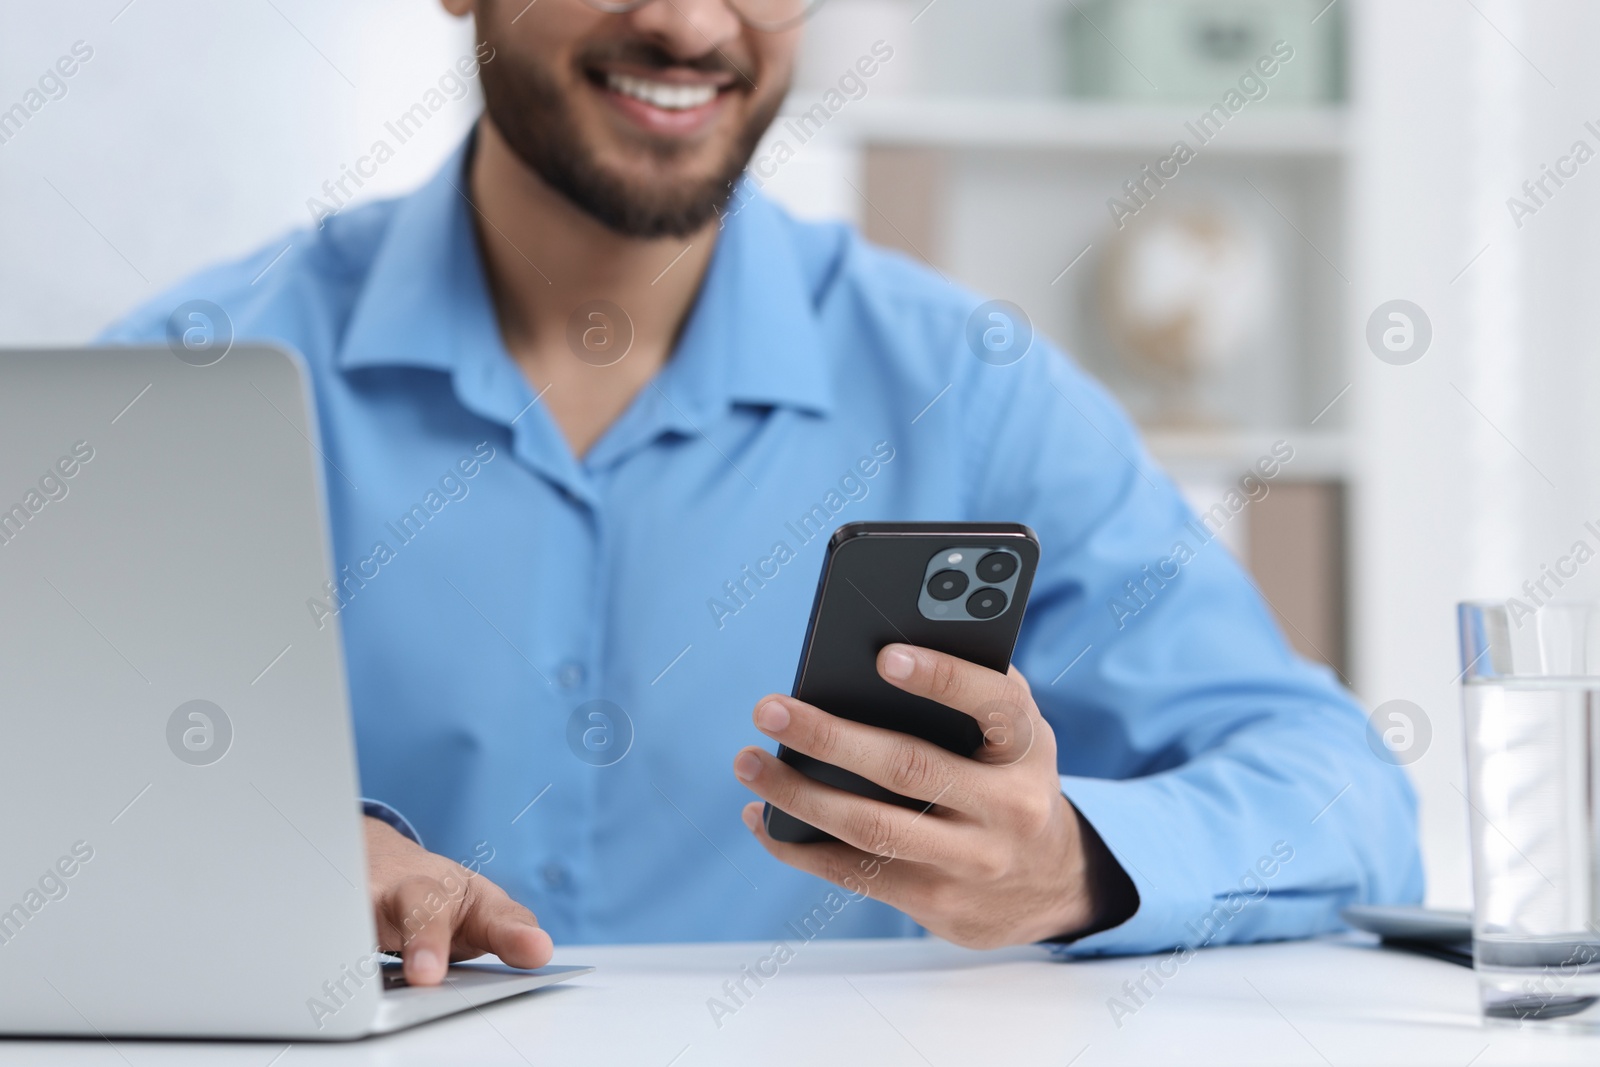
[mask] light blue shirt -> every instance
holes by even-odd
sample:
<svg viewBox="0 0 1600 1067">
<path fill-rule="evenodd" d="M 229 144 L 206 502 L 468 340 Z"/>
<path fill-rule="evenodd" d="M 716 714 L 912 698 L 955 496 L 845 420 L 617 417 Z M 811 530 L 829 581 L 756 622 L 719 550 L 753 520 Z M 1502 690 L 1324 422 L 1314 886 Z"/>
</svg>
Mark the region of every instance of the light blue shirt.
<svg viewBox="0 0 1600 1067">
<path fill-rule="evenodd" d="M 340 595 L 308 595 L 308 628 L 336 614 L 345 639 L 363 793 L 405 814 L 430 849 L 474 866 L 534 911 L 559 944 L 916 934 L 912 920 L 770 859 L 739 819 L 751 796 L 730 770 L 739 746 L 770 743 L 751 724 L 753 702 L 791 684 L 826 543 L 834 526 L 861 520 L 1023 521 L 1038 533 L 1043 556 L 1015 658 L 1058 738 L 1062 789 L 1134 879 L 1141 903 L 1130 921 L 1072 945 L 1071 953 L 1149 951 L 1184 944 L 1296 937 L 1336 927 L 1342 905 L 1420 898 L 1414 797 L 1402 772 L 1374 755 L 1364 714 L 1326 672 L 1295 657 L 1237 563 L 1188 508 L 1106 392 L 1042 339 L 1010 366 L 977 359 L 965 333 L 979 298 L 835 225 L 800 223 L 757 194 L 729 218 L 671 361 L 583 458 L 576 457 L 502 344 L 465 199 L 464 148 L 416 194 L 346 212 L 182 284 L 108 331 L 108 342 L 164 342 L 166 317 L 185 299 L 206 298 L 226 310 L 240 339 L 274 339 L 304 353 L 315 381 Z M 546 272 L 560 270 L 533 246 L 521 251 Z"/>
</svg>

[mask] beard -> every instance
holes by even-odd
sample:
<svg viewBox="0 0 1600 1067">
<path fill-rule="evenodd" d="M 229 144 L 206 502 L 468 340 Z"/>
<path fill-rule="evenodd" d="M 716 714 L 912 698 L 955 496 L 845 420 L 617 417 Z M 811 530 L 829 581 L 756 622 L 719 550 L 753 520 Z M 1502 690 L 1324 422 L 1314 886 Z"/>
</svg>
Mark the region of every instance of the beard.
<svg viewBox="0 0 1600 1067">
<path fill-rule="evenodd" d="M 680 238 L 696 233 L 721 213 L 761 139 L 779 111 L 784 93 L 774 93 L 749 117 L 709 176 L 678 180 L 631 179 L 606 168 L 584 136 L 565 90 L 550 71 L 517 55 L 511 48 L 496 48 L 495 60 L 479 68 L 486 112 L 509 147 L 521 161 L 569 201 L 615 233 L 635 239 Z M 732 72 L 750 84 L 744 72 L 718 54 L 687 61 L 679 60 L 646 41 L 599 46 L 580 59 L 580 72 L 600 58 L 627 58 L 652 68 L 687 67 L 710 72 Z M 697 145 L 650 143 L 642 149 L 664 165 L 697 149 Z"/>
</svg>

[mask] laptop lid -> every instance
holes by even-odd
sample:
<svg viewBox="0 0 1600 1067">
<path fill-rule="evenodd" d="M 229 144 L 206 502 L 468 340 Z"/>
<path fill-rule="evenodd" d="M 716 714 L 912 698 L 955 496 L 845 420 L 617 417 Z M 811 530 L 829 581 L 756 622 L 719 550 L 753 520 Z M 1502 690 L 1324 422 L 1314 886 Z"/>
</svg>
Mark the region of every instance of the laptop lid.
<svg viewBox="0 0 1600 1067">
<path fill-rule="evenodd" d="M 367 1032 L 377 1014 L 379 982 L 350 980 L 370 956 L 375 934 L 367 896 L 355 764 L 337 619 L 318 629 L 306 605 L 330 576 L 321 478 L 342 476 L 321 457 L 300 359 L 273 348 L 239 345 L 208 366 L 164 348 L 0 352 L 0 691 L 4 693 L 0 803 L 6 828 L 0 855 L 0 1033 L 337 1037 Z M 337 1009 L 313 1014 L 312 998 Z"/>
</svg>

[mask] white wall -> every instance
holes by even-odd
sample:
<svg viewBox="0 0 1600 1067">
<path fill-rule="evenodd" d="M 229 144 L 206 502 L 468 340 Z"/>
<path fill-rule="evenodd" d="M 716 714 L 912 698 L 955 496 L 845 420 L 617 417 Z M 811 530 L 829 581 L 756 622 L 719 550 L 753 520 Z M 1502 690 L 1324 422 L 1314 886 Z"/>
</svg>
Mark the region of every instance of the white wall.
<svg viewBox="0 0 1600 1067">
<path fill-rule="evenodd" d="M 433 0 L 279 0 L 230 3 L 184 0 L 98 0 L 86 4 L 7 4 L 0 40 L 0 109 L 10 108 L 78 40 L 94 53 L 66 83 L 67 95 L 47 103 L 0 150 L 0 345 L 82 341 L 123 311 L 203 264 L 250 250 L 312 219 L 304 202 L 369 148 L 385 121 L 411 106 L 457 57 L 471 50 L 470 27 L 446 17 Z M 364 196 L 407 189 L 429 173 L 470 124 L 478 105 L 471 97 L 445 106 L 368 184 Z"/>
<path fill-rule="evenodd" d="M 1349 395 L 1366 489 L 1357 499 L 1355 650 L 1358 682 L 1369 705 L 1400 697 L 1418 703 L 1432 720 L 1432 747 L 1411 768 L 1422 792 L 1424 841 L 1432 900 L 1459 905 L 1470 901 L 1462 752 L 1453 605 L 1460 598 L 1506 596 L 1572 545 L 1586 519 L 1600 518 L 1600 437 L 1592 429 L 1600 391 L 1600 362 L 1595 359 L 1600 287 L 1600 158 L 1589 163 L 1518 229 L 1505 202 L 1581 137 L 1600 151 L 1600 138 L 1582 127 L 1591 118 L 1600 128 L 1600 76 L 1591 49 L 1600 36 L 1600 7 L 1577 0 L 1524 4 L 1517 0 L 1407 0 L 1403 3 L 1368 1 L 1354 12 L 1354 86 L 1360 118 L 1354 209 L 1356 224 L 1350 341 L 1353 387 Z M 1361 340 L 1366 317 L 1377 304 L 1407 298 L 1425 309 L 1435 330 L 1431 349 L 1412 366 L 1389 366 L 1374 358 Z M 1565 591 L 1597 592 L 1600 563 L 1596 563 Z"/>
</svg>

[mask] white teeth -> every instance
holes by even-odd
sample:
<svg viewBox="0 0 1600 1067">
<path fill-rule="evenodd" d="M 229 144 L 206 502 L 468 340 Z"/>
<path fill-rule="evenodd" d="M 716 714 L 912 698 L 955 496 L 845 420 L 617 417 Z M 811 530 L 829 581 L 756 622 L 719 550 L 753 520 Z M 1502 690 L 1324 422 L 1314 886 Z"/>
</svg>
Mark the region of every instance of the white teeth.
<svg viewBox="0 0 1600 1067">
<path fill-rule="evenodd" d="M 681 85 L 648 80 L 621 73 L 607 72 L 607 85 L 611 90 L 666 110 L 684 110 L 702 106 L 708 103 L 716 96 L 717 88 L 711 85 Z"/>
</svg>

